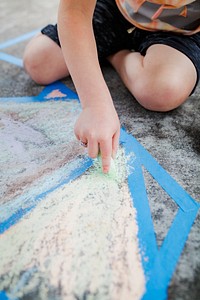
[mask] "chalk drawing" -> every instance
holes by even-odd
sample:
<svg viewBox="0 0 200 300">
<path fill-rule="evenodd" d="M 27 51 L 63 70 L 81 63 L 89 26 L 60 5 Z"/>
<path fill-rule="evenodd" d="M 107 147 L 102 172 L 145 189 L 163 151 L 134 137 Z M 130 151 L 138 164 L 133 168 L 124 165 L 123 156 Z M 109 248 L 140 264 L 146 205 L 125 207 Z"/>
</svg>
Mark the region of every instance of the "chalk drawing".
<svg viewBox="0 0 200 300">
<path fill-rule="evenodd" d="M 12 102 L 5 99 L 1 101 L 1 139 L 5 142 L 1 145 L 2 181 L 1 225 L 2 237 L 0 241 L 0 248 L 2 252 L 0 267 L 0 288 L 5 290 L 9 299 L 28 297 L 32 295 L 38 299 L 56 298 L 67 299 L 84 298 L 85 293 L 96 299 L 140 299 L 145 290 L 145 281 L 137 239 L 136 213 L 133 207 L 126 181 L 126 172 L 124 152 L 120 150 L 116 161 L 117 177 L 103 175 L 99 161 L 92 166 L 86 155 L 86 151 L 76 140 L 73 133 L 73 126 L 81 107 L 77 100 L 67 98 L 69 94 L 68 89 L 63 85 L 56 83 L 42 92 L 44 100 L 50 95 L 66 97 L 68 101 L 42 101 L 42 97 L 36 97 L 33 102 L 19 101 Z M 71 174 L 74 169 L 81 169 L 82 176 L 72 182 Z M 71 178 L 66 182 L 66 176 Z M 86 172 L 87 167 L 92 167 Z"/>
<path fill-rule="evenodd" d="M 1 138 L 0 151 L 1 175 L 0 228 L 1 233 L 0 246 L 1 251 L 0 270 L 0 299 L 22 299 L 27 296 L 39 299 L 156 299 L 163 300 L 167 298 L 167 288 L 199 208 L 199 204 L 186 193 L 141 145 L 135 138 L 122 129 L 120 139 L 121 145 L 116 162 L 118 176 L 114 178 L 102 174 L 98 161 L 93 163 L 75 140 L 73 133 L 73 125 L 80 108 L 77 95 L 60 82 L 47 86 L 37 97 L 0 98 L 1 113 L 0 130 Z M 142 171 L 145 167 L 178 206 L 178 211 L 160 248 L 158 250 Z M 33 33 L 0 44 L 1 50 L 30 37 Z M 0 53 L 0 59 L 20 66 L 20 62 L 13 57 Z"/>
<path fill-rule="evenodd" d="M 91 299 L 140 299 L 144 289 L 144 275 L 139 254 L 137 239 L 137 226 L 134 222 L 136 213 L 132 206 L 131 199 L 125 179 L 126 172 L 122 151 L 117 158 L 118 177 L 115 179 L 102 175 L 101 167 L 95 165 L 78 179 L 51 192 L 36 206 L 34 210 L 14 226 L 4 233 L 0 241 L 0 247 L 2 251 L 2 258 L 0 264 L 0 287 L 6 290 L 9 298 L 21 298 L 33 295 L 35 299 L 60 299 L 84 299 L 84 294 L 88 293 Z"/>
</svg>

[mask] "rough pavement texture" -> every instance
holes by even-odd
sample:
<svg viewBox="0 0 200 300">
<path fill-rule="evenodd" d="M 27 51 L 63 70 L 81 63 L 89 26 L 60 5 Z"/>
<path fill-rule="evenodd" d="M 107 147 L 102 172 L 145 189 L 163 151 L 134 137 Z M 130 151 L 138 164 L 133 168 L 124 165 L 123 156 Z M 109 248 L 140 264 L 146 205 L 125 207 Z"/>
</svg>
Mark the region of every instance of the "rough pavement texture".
<svg viewBox="0 0 200 300">
<path fill-rule="evenodd" d="M 200 84 L 197 88 L 195 93 L 182 106 L 175 110 L 167 113 L 161 113 L 151 112 L 144 109 L 134 100 L 110 66 L 105 66 L 103 70 L 106 80 L 113 97 L 122 125 L 139 140 L 139 141 L 186 191 L 196 200 L 200 202 L 200 113 Z M 42 27 L 48 23 L 56 21 L 56 11 L 58 4 L 58 0 L 50 1 L 27 0 L 12 1 L 2 0 L 0 3 L 0 43 Z M 169 299 L 184 300 L 195 300 L 200 299 L 200 257 L 199 253 L 200 245 L 200 216 L 198 215 L 182 254 L 169 288 Z M 35 84 L 28 76 L 23 69 L 8 63 L 0 61 L 0 97 L 25 96 L 36 95 L 44 88 Z M 165 206 L 161 209 L 161 202 L 165 196 L 163 192 L 162 197 L 160 197 L 153 192 L 159 189 L 147 174 L 146 178 L 151 207 L 157 233 L 158 245 L 161 241 L 168 229 L 165 220 L 169 219 L 172 209 L 171 201 L 165 202 Z M 27 41 L 25 41 L 2 51 L 21 57 Z M 69 78 L 63 81 L 70 88 L 74 89 L 72 81 Z"/>
</svg>

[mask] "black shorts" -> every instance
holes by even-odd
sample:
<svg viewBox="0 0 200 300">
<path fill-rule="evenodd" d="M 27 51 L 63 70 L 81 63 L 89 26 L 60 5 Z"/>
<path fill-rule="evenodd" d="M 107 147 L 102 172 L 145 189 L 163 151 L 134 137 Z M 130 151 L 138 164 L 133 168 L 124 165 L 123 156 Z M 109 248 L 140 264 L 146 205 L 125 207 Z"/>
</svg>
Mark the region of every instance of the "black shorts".
<svg viewBox="0 0 200 300">
<path fill-rule="evenodd" d="M 143 30 L 136 28 L 130 33 L 127 31 L 134 26 L 125 19 L 119 10 L 114 0 L 97 0 L 93 18 L 93 28 L 96 41 L 99 60 L 102 61 L 106 59 L 106 57 L 124 49 L 135 50 L 145 56 L 147 50 L 151 45 L 158 44 L 162 44 L 170 46 L 178 50 L 187 56 L 193 63 L 197 72 L 197 80 L 196 85 L 198 84 L 200 73 L 200 33 L 188 36 L 170 32 L 157 31 L 153 32 Z M 57 25 L 48 25 L 40 31 L 49 37 L 60 46 L 60 44 L 57 29 Z"/>
</svg>

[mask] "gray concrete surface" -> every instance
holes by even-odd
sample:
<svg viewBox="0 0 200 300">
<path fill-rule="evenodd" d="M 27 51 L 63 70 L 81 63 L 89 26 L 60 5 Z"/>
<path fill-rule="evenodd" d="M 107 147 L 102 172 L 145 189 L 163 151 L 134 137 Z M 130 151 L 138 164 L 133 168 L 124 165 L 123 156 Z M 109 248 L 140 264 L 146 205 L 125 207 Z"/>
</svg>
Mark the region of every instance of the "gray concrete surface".
<svg viewBox="0 0 200 300">
<path fill-rule="evenodd" d="M 148 111 L 144 109 L 136 102 L 123 85 L 117 75 L 110 66 L 105 66 L 103 70 L 106 80 L 113 97 L 122 125 L 139 140 L 139 141 L 186 191 L 196 200 L 200 202 L 200 84 L 197 88 L 195 92 L 182 106 L 175 110 L 167 113 L 157 113 Z M 0 43 L 34 30 L 40 28 L 50 22 L 56 22 L 56 12 L 58 4 L 58 0 L 46 1 L 32 0 L 28 1 L 24 0 L 1 0 L 0 5 Z M 168 299 L 175 300 L 200 300 L 200 215 L 198 215 L 176 269 L 168 290 Z M 6 62 L 0 61 L 0 97 L 25 96 L 37 95 L 44 87 L 36 85 L 22 69 Z M 166 202 L 167 198 L 164 192 L 160 190 L 161 197 L 159 197 L 153 192 L 159 189 L 147 173 L 146 175 L 147 189 L 150 201 L 158 243 L 160 244 L 168 228 L 168 225 L 173 216 L 175 208 L 170 200 Z M 4 52 L 21 57 L 27 41 L 15 45 L 4 50 Z M 72 79 L 68 78 L 64 81 L 68 87 L 75 89 L 71 80 Z M 161 201 L 164 201 L 165 205 L 161 207 Z"/>
</svg>

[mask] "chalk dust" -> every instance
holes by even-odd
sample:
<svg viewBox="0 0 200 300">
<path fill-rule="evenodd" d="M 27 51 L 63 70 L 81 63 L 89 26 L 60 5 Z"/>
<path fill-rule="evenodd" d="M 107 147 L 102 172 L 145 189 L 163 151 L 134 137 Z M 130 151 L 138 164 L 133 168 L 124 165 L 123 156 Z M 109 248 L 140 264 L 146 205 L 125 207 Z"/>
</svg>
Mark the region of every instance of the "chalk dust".
<svg viewBox="0 0 200 300">
<path fill-rule="evenodd" d="M 20 195 L 37 179 L 56 170 L 83 153 L 83 149 L 77 146 L 77 142 L 74 135 L 73 126 L 80 111 L 80 104 L 76 101 L 65 102 L 63 101 L 49 101 L 42 103 L 0 103 L 0 184 L 0 204 L 7 202 Z"/>
</svg>

